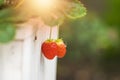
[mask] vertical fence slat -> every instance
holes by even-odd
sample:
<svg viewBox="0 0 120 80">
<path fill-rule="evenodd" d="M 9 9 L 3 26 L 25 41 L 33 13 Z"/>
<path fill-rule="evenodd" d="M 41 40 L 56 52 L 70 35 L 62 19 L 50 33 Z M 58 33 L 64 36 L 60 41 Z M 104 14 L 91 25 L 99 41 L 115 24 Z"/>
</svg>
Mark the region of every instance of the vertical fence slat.
<svg viewBox="0 0 120 80">
<path fill-rule="evenodd" d="M 0 80 L 56 80 L 56 68 L 57 58 L 52 59 L 54 60 L 49 60 L 45 58 L 41 52 L 41 45 L 45 40 L 49 38 L 50 32 L 50 27 L 39 23 L 39 26 L 35 33 L 34 34 L 34 29 L 35 29 L 32 24 L 26 23 L 27 24 L 20 25 L 19 30 L 18 28 L 17 33 L 15 41 L 11 42 L 10 44 L 2 45 L 0 47 Z M 57 27 L 52 27 L 52 38 L 55 39 L 58 37 L 58 27 L 56 26 Z M 37 40 L 34 40 L 35 36 L 37 37 Z"/>
<path fill-rule="evenodd" d="M 22 50 L 23 49 L 22 65 L 22 80 L 32 80 L 32 70 L 31 72 L 32 68 L 31 65 L 32 67 L 32 56 L 34 52 L 34 30 L 32 25 L 26 24 L 28 25 L 23 25 L 28 27 L 25 29 L 25 33 L 22 35 L 26 36 L 24 37 L 23 46 Z"/>
<path fill-rule="evenodd" d="M 44 68 L 45 72 L 44 76 L 44 80 L 56 80 L 56 66 L 57 60 L 56 56 L 53 60 L 49 60 L 45 58 L 44 61 Z M 51 35 L 52 39 L 57 39 L 58 37 L 58 26 L 54 26 L 56 27 L 52 27 L 52 34 Z"/>
<path fill-rule="evenodd" d="M 45 25 L 39 25 L 39 29 L 37 35 L 37 42 L 36 43 L 39 47 L 38 51 L 40 51 L 40 52 L 37 53 L 40 54 L 41 58 L 40 56 L 40 63 L 38 64 L 42 64 L 40 66 L 40 80 L 56 80 L 56 68 L 57 58 L 52 59 L 54 60 L 49 60 L 44 57 L 42 53 L 40 53 L 41 51 L 40 48 L 41 50 L 41 45 L 45 40 L 49 39 L 50 33 L 50 27 Z M 52 36 L 50 36 L 54 39 L 56 39 L 58 36 L 58 27 L 56 26 L 57 27 L 52 27 Z"/>
<path fill-rule="evenodd" d="M 1 52 L 2 58 L 2 70 L 3 68 L 2 73 L 2 78 L 0 79 L 5 80 L 21 80 L 21 69 L 22 63 L 21 65 L 21 60 L 22 54 L 21 56 L 22 50 L 21 51 L 22 45 L 22 43 L 20 42 L 15 42 L 5 45 L 2 46 L 2 54 Z"/>
<path fill-rule="evenodd" d="M 44 63 L 44 57 L 41 52 L 41 46 L 44 41 L 49 38 L 50 30 L 51 29 L 47 26 L 38 24 L 40 25 L 39 26 L 38 32 L 36 36 L 37 36 L 37 40 L 36 44 L 40 46 L 39 47 L 38 54 L 40 54 L 40 64 L 39 62 L 40 66 L 40 72 L 39 70 L 40 74 L 39 77 L 40 75 L 40 80 L 44 80 L 45 71 L 44 66 L 45 68 Z M 48 64 L 48 66 L 49 66 L 49 65 Z M 51 80 L 51 79 L 50 78 L 50 80 Z"/>
<path fill-rule="evenodd" d="M 36 38 L 34 48 L 35 46 L 33 55 L 32 60 L 32 64 L 33 62 L 32 69 L 32 76 L 33 74 L 32 80 L 43 80 L 43 65 L 42 67 L 43 63 L 41 61 L 41 56 L 40 52 L 41 52 L 40 48 L 41 44 L 41 35 L 44 36 L 44 35 L 45 34 L 40 32 L 43 31 L 41 27 L 41 25 L 40 23 L 39 25 L 40 27 L 37 28 L 35 36 Z"/>
<path fill-rule="evenodd" d="M 1 45 L 0 47 L 0 72 L 1 70 L 0 75 L 0 79 L 3 80 L 2 78 L 3 74 L 3 66 L 2 53 L 3 53 L 2 49 L 3 49 Z"/>
</svg>

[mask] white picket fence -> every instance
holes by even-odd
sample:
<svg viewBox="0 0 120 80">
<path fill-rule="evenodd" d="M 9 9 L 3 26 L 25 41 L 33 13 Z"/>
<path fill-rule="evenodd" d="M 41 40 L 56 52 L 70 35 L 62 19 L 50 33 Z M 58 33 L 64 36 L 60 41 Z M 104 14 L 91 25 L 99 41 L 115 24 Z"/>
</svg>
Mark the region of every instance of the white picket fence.
<svg viewBox="0 0 120 80">
<path fill-rule="evenodd" d="M 41 45 L 43 41 L 49 38 L 50 32 L 50 27 L 43 25 L 40 23 L 35 26 L 32 25 L 34 24 L 29 23 L 25 23 L 20 25 L 18 26 L 20 26 L 17 30 L 17 34 L 15 40 L 13 42 L 5 44 L 0 44 L 0 80 L 56 80 L 56 68 L 57 58 L 52 59 L 54 60 L 49 60 L 44 57 L 41 52 Z M 57 27 L 52 27 L 52 38 L 56 39 L 58 36 L 58 27 L 56 26 Z M 38 26 L 38 28 L 37 29 L 34 27 Z M 35 41 L 35 37 L 36 35 L 36 39 Z"/>
</svg>

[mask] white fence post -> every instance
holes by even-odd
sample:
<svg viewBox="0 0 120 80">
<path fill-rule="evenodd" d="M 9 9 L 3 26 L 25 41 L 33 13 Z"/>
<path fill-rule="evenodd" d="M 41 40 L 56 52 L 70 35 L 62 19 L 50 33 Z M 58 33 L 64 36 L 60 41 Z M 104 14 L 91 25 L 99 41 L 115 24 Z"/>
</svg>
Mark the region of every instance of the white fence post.
<svg viewBox="0 0 120 80">
<path fill-rule="evenodd" d="M 41 55 L 40 62 L 42 65 L 40 65 L 40 72 L 41 70 L 40 74 L 42 78 L 42 80 L 56 80 L 56 68 L 57 58 L 52 59 L 54 60 L 49 60 L 44 57 L 43 56 L 41 52 L 41 54 L 40 57 Z M 37 34 L 37 38 L 36 45 L 38 45 L 38 43 L 41 44 L 47 39 L 49 38 L 50 32 L 50 27 L 48 26 L 43 25 L 42 27 L 40 24 L 39 29 L 39 30 Z M 52 38 L 55 39 L 58 37 L 58 27 L 56 26 L 54 27 L 52 27 Z"/>
<path fill-rule="evenodd" d="M 44 58 L 44 71 L 45 69 L 44 73 L 45 72 L 44 76 L 44 80 L 50 80 L 48 79 L 55 80 L 56 80 L 56 67 L 57 63 L 56 65 L 57 61 L 57 58 L 52 59 L 54 60 L 49 61 L 48 59 Z M 54 26 L 56 27 L 52 27 L 52 37 L 51 35 L 52 39 L 56 39 L 58 36 L 58 26 Z"/>
<path fill-rule="evenodd" d="M 40 22 L 35 34 L 35 29 L 33 25 L 28 23 L 24 23 L 26 24 L 20 25 L 20 27 L 17 31 L 16 39 L 12 42 L 8 44 L 1 44 L 0 47 L 0 80 L 56 80 L 56 68 L 57 58 L 56 58 L 53 60 L 47 60 L 41 53 L 41 45 L 44 40 L 48 39 L 50 32 L 50 27 L 43 25 L 42 26 Z M 52 38 L 57 38 L 58 32 L 58 27 L 53 27 Z M 36 35 L 37 39 L 35 41 L 35 37 Z"/>
</svg>

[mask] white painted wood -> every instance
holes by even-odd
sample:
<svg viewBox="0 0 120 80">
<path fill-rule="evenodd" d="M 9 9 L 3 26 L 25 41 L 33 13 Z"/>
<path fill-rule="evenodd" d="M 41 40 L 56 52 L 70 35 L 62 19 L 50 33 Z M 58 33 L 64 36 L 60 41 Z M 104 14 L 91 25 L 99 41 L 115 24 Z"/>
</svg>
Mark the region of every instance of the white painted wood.
<svg viewBox="0 0 120 80">
<path fill-rule="evenodd" d="M 1 45 L 0 46 L 0 80 L 56 80 L 56 68 L 57 58 L 52 59 L 54 60 L 49 60 L 44 57 L 41 52 L 41 45 L 45 40 L 49 38 L 50 32 L 50 27 L 45 25 L 40 22 L 39 21 L 38 27 L 34 27 L 33 25 L 35 24 L 27 23 L 23 24 L 18 26 L 20 26 L 17 31 L 16 39 L 12 42 L 7 44 Z M 52 28 L 52 38 L 56 39 L 58 36 L 58 28 L 57 26 Z M 34 40 L 36 35 L 37 39 L 38 40 Z"/>
<path fill-rule="evenodd" d="M 2 61 L 2 55 L 3 51 L 2 53 L 2 47 L 0 45 L 0 79 L 2 79 L 2 73 L 3 72 L 2 69 L 3 71 L 2 66 L 3 68 L 2 64 L 3 66 Z"/>
<path fill-rule="evenodd" d="M 56 80 L 56 67 L 57 63 L 56 65 L 57 61 L 57 59 L 56 56 L 53 60 L 49 60 L 45 58 L 44 59 L 44 73 L 45 71 L 44 76 L 44 80 Z M 51 35 L 52 39 L 57 39 L 58 35 L 58 27 L 56 26 L 54 27 L 52 27 L 52 37 Z M 47 35 L 46 34 L 46 36 L 47 36 Z M 49 35 L 48 36 L 49 38 Z"/>
<path fill-rule="evenodd" d="M 22 72 L 21 74 L 22 67 L 21 66 L 22 62 L 21 64 L 22 57 L 22 53 L 21 55 L 22 51 L 22 42 L 12 42 L 12 43 L 5 45 L 2 46 L 2 53 L 0 53 L 2 58 L 2 65 L 0 65 L 2 68 L 1 75 L 2 75 L 0 80 L 21 80 L 22 74 L 21 76 Z"/>
<path fill-rule="evenodd" d="M 24 40 L 23 45 L 23 50 L 22 63 L 22 80 L 31 80 L 32 74 L 31 76 L 32 70 L 31 72 L 32 68 L 31 66 L 32 64 L 32 56 L 34 48 L 33 38 L 30 37 L 30 38 Z"/>
<path fill-rule="evenodd" d="M 33 24 L 29 24 L 31 23 L 33 23 L 29 21 L 29 22 L 24 23 L 22 24 L 18 24 L 17 29 L 17 33 L 15 37 L 15 40 L 23 40 L 28 38 L 32 36 L 34 36 L 35 32 L 35 28 L 34 27 L 35 23 Z"/>
<path fill-rule="evenodd" d="M 25 34 L 25 37 L 23 43 L 23 48 L 22 46 L 23 51 L 22 62 L 22 80 L 32 80 L 32 70 L 31 72 L 32 68 L 31 65 L 32 67 L 32 59 L 34 51 L 34 33 L 33 35 L 34 30 L 32 25 L 23 25 L 28 27 L 26 30 L 24 36 Z"/>
<path fill-rule="evenodd" d="M 45 58 L 42 54 L 41 49 L 41 45 L 45 40 L 49 39 L 50 31 L 50 27 L 43 24 L 44 25 L 39 24 L 38 27 L 39 25 L 38 30 L 36 34 L 37 38 L 37 40 L 35 42 L 35 49 L 37 57 L 36 55 L 36 61 L 35 61 L 37 66 L 39 66 L 37 70 L 36 68 L 36 72 L 39 74 L 41 75 L 38 75 L 38 80 L 56 80 L 56 68 L 57 58 L 52 59 L 54 60 L 49 60 Z M 58 37 L 58 27 L 56 26 L 54 27 L 52 27 L 52 38 L 55 39 Z M 40 62 L 41 65 L 39 65 Z"/>
<path fill-rule="evenodd" d="M 27 23 L 25 24 L 20 25 L 19 29 L 17 30 L 17 34 L 15 40 L 13 42 L 6 44 L 3 45 L 2 43 L 1 48 L 0 54 L 1 60 L 1 65 L 0 63 L 1 69 L 1 73 L 0 71 L 1 76 L 0 80 L 31 80 L 31 64 L 32 66 L 31 59 L 32 55 L 34 51 L 33 52 L 34 48 L 34 36 L 33 32 L 34 32 L 33 26 Z"/>
</svg>

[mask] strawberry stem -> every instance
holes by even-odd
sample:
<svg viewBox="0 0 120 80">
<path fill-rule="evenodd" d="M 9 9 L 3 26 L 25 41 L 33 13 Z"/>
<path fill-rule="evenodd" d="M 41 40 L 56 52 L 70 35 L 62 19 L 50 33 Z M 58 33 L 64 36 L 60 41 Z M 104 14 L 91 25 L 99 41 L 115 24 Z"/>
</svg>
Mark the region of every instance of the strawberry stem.
<svg viewBox="0 0 120 80">
<path fill-rule="evenodd" d="M 50 32 L 49 39 L 52 39 L 52 27 L 50 27 Z"/>
<path fill-rule="evenodd" d="M 15 6 L 15 10 L 16 9 L 21 6 L 24 2 L 26 0 L 22 0 Z"/>
<path fill-rule="evenodd" d="M 50 27 L 50 32 L 49 39 L 52 39 L 52 27 Z M 58 33 L 57 37 L 59 38 L 59 24 L 57 25 Z"/>
<path fill-rule="evenodd" d="M 57 37 L 59 40 L 59 24 L 57 25 L 58 33 Z"/>
</svg>

